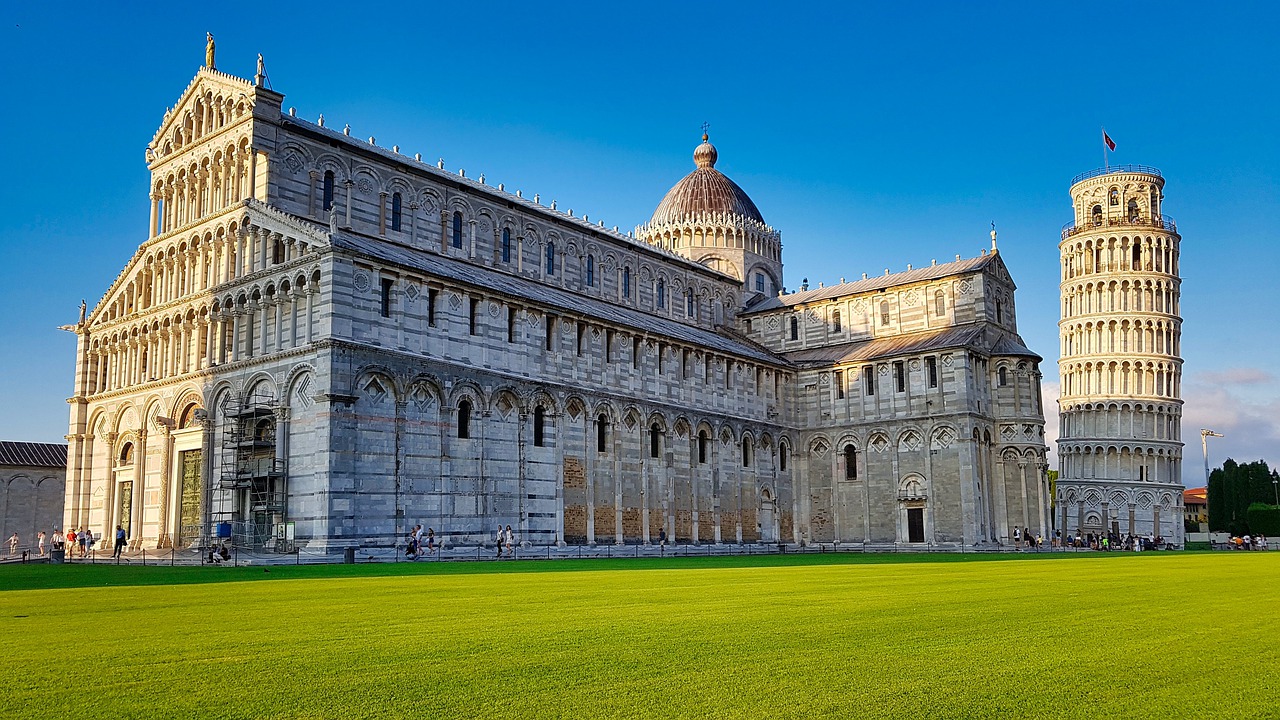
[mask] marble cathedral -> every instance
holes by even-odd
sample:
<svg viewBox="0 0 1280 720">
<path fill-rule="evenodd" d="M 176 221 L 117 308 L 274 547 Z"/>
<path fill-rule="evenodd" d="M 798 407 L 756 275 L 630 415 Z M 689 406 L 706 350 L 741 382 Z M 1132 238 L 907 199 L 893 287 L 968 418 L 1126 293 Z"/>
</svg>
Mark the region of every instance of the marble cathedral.
<svg viewBox="0 0 1280 720">
<path fill-rule="evenodd" d="M 249 81 L 216 70 L 211 45 L 206 60 L 145 148 L 151 179 L 149 232 L 100 301 L 81 314 L 71 411 L 65 523 L 104 533 L 123 524 L 135 548 L 192 546 L 227 528 L 239 545 L 266 550 L 389 547 L 419 522 L 453 545 L 480 544 L 499 525 L 512 525 L 523 544 L 653 543 L 663 529 L 673 542 L 975 546 L 1006 542 L 1016 527 L 1048 535 L 1050 519 L 1038 358 L 1018 337 L 1013 282 L 995 246 L 976 257 L 791 293 L 783 291 L 782 239 L 743 190 L 717 169 L 717 151 L 705 135 L 693 154 L 696 168 L 667 191 L 650 220 L 628 234 L 465 175 L 296 116 L 259 73 Z"/>
</svg>

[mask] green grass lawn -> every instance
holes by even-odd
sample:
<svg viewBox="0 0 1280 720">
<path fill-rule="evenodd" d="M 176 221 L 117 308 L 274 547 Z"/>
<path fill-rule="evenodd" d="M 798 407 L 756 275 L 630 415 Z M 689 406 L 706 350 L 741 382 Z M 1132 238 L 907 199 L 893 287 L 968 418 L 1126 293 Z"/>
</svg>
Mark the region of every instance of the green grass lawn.
<svg viewBox="0 0 1280 720">
<path fill-rule="evenodd" d="M 1143 717 L 1233 718 L 1278 716 L 1277 645 L 1280 553 L 1148 553 L 1024 558 L 955 556 L 840 556 L 342 566 L 251 568 L 165 568 L 66 566 L 0 566 L 0 718 L 229 717 L 433 718 L 778 717 Z"/>
</svg>

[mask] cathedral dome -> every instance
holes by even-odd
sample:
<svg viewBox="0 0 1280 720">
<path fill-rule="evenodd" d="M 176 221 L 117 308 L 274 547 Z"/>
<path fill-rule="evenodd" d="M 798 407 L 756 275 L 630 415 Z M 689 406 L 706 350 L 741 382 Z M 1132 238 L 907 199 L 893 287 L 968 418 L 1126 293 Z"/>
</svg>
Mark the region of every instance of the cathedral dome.
<svg viewBox="0 0 1280 720">
<path fill-rule="evenodd" d="M 678 182 L 663 198 L 650 220 L 650 225 L 677 223 L 709 214 L 720 213 L 748 218 L 763 223 L 763 218 L 754 203 L 738 185 L 713 167 L 719 157 L 716 149 L 708 140 L 708 136 L 704 134 L 703 141 L 694 151 L 695 170 Z"/>
</svg>

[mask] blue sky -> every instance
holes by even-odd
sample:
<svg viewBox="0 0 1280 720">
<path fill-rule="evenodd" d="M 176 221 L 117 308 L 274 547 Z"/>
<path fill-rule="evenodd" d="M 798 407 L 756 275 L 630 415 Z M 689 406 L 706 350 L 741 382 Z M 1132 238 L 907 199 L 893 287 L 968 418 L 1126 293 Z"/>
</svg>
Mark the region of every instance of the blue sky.
<svg viewBox="0 0 1280 720">
<path fill-rule="evenodd" d="M 1047 392 L 1057 389 L 1058 229 L 1070 219 L 1069 180 L 1102 164 L 1100 125 L 1119 143 L 1111 162 L 1153 164 L 1167 177 L 1165 208 L 1183 233 L 1186 481 L 1199 480 L 1198 428 L 1207 425 L 1227 434 L 1211 447 L 1211 459 L 1280 461 L 1280 386 L 1275 279 L 1280 257 L 1275 218 L 1280 199 L 1277 9 L 1267 4 L 1118 3 L 1111 6 L 1058 3 L 773 5 L 752 3 L 590 4 L 503 3 L 220 5 L 216 14 L 182 6 L 10 3 L 0 13 L 0 74 L 8 99 L 0 115 L 6 171 L 0 202 L 0 303 L 0 439 L 61 441 L 74 367 L 74 336 L 55 327 L 74 321 L 81 297 L 93 307 L 146 234 L 148 207 L 144 146 L 203 61 L 205 31 L 216 34 L 218 69 L 248 78 L 261 51 L 273 86 L 306 119 L 325 113 L 327 123 L 457 168 L 626 229 L 646 220 L 667 189 L 690 170 L 701 123 L 709 121 L 721 169 L 745 189 L 783 237 L 787 287 L 857 277 L 981 252 L 994 219 L 1002 253 L 1017 282 L 1019 328 L 1031 348 L 1043 355 Z"/>
</svg>

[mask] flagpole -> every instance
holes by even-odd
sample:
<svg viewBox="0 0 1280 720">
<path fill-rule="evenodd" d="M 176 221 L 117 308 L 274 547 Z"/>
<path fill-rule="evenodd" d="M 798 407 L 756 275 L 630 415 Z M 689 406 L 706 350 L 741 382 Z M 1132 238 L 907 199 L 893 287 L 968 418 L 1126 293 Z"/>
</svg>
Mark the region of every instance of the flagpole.
<svg viewBox="0 0 1280 720">
<path fill-rule="evenodd" d="M 1104 161 L 1104 171 L 1109 170 L 1109 163 L 1108 150 L 1106 142 L 1106 137 L 1105 128 L 1106 127 L 1102 126 L 1103 143 Z"/>
</svg>

